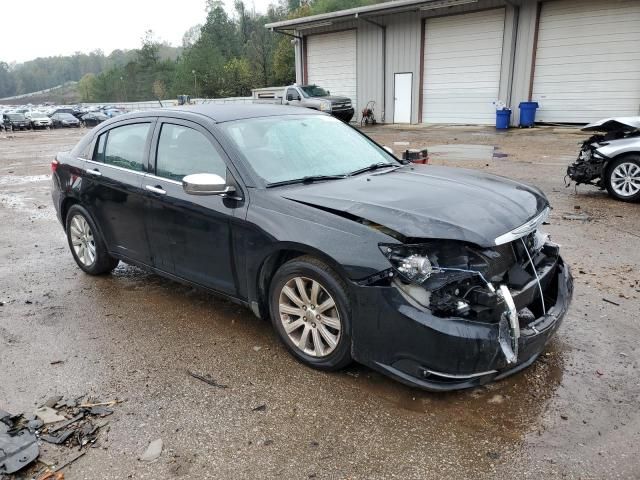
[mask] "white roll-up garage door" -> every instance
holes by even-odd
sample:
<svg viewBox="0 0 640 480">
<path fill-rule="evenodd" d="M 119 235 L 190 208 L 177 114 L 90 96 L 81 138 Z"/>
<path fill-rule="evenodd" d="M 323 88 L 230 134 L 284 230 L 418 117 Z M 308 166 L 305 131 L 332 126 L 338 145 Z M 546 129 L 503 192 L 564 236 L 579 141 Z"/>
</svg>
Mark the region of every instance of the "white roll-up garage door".
<svg viewBox="0 0 640 480">
<path fill-rule="evenodd" d="M 539 27 L 532 96 L 540 105 L 536 120 L 546 122 L 591 122 L 609 116 L 631 116 L 640 114 L 640 0 L 567 0 L 547 2 L 542 5 Z"/>
<path fill-rule="evenodd" d="M 503 8 L 480 12 L 427 19 L 425 29 L 423 101 L 423 123 L 450 123 L 495 124 L 495 106 L 493 102 L 498 100 L 503 43 L 505 12 Z"/>
<path fill-rule="evenodd" d="M 356 92 L 357 94 L 356 74 L 356 30 L 348 30 L 342 32 L 323 34 L 311 35 L 306 38 L 307 80 L 308 84 L 315 84 L 330 91 L 332 95 L 345 96 L 351 98 L 354 109 L 357 105 Z"/>
</svg>

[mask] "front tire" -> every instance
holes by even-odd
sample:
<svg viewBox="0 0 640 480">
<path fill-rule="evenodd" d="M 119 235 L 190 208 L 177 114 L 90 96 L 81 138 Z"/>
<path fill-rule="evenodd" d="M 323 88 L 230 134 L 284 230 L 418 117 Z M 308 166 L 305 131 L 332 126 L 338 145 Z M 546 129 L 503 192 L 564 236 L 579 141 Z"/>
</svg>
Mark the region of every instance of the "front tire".
<svg viewBox="0 0 640 480">
<path fill-rule="evenodd" d="M 271 284 L 269 296 L 269 305 L 272 323 L 281 340 L 293 355 L 302 362 L 314 368 L 328 371 L 341 369 L 352 362 L 351 351 L 351 335 L 350 304 L 346 285 L 334 271 L 324 263 L 313 257 L 303 256 L 285 263 L 276 273 Z"/>
<path fill-rule="evenodd" d="M 68 212 L 66 219 L 66 229 L 69 248 L 78 266 L 86 273 L 93 275 L 99 275 L 110 272 L 118 265 L 119 261 L 110 256 L 94 222 L 89 213 L 81 205 L 72 205 Z"/>
<path fill-rule="evenodd" d="M 629 154 L 621 157 L 612 161 L 606 170 L 605 185 L 609 194 L 616 199 L 627 202 L 636 202 L 640 200 L 640 155 L 636 154 Z"/>
</svg>

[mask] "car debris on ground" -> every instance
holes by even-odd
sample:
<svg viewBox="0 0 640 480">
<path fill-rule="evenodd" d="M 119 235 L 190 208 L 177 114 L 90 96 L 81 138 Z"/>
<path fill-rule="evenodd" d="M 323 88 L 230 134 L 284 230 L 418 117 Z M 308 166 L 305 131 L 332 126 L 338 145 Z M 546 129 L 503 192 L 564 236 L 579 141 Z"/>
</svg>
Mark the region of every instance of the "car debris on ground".
<svg viewBox="0 0 640 480">
<path fill-rule="evenodd" d="M 163 443 L 162 439 L 156 439 L 150 443 L 145 451 L 139 458 L 140 461 L 150 462 L 155 460 L 159 458 L 162 452 L 163 447 Z"/>
<path fill-rule="evenodd" d="M 104 402 L 84 396 L 69 398 L 58 396 L 51 397 L 31 414 L 23 414 L 12 415 L 0 409 L 0 474 L 13 474 L 37 460 L 44 467 L 36 469 L 34 479 L 60 479 L 64 476 L 54 474 L 75 461 L 86 453 L 88 449 L 98 446 L 98 437 L 101 431 L 108 431 L 109 422 L 103 418 L 113 414 L 114 410 L 110 408 L 121 402 L 115 400 Z"/>
<path fill-rule="evenodd" d="M 227 388 L 227 385 L 221 384 L 219 383 L 208 374 L 202 374 L 189 370 L 186 371 L 190 376 L 208 384 L 215 387 L 224 389 Z"/>
</svg>

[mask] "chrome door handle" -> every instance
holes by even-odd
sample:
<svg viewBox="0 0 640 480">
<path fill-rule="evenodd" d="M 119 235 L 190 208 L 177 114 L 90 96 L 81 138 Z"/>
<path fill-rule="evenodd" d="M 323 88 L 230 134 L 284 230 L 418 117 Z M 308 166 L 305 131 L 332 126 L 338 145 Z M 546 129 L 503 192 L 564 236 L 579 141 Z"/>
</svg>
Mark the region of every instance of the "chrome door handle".
<svg viewBox="0 0 640 480">
<path fill-rule="evenodd" d="M 158 186 L 147 185 L 145 186 L 146 190 L 147 190 L 157 194 L 164 195 L 166 194 L 166 191 L 162 188 Z"/>
<path fill-rule="evenodd" d="M 89 170 L 86 170 L 86 173 L 93 176 L 100 176 L 102 175 L 100 171 L 97 169 L 93 169 Z"/>
</svg>

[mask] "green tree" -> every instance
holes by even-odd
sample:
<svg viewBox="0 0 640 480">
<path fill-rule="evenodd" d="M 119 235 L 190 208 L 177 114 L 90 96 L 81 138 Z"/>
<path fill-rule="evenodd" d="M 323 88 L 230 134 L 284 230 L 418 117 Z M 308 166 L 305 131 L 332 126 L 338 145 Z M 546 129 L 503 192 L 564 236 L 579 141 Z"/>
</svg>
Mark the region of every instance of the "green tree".
<svg viewBox="0 0 640 480">
<path fill-rule="evenodd" d="M 244 96 L 249 96 L 251 93 L 251 89 L 254 84 L 254 80 L 249 61 L 245 58 L 233 58 L 224 65 L 223 72 L 223 83 L 221 92 L 221 96 L 225 97 Z"/>
<path fill-rule="evenodd" d="M 89 102 L 93 100 L 95 95 L 96 81 L 96 75 L 92 73 L 86 73 L 80 80 L 78 84 L 78 90 L 82 102 Z"/>
</svg>

